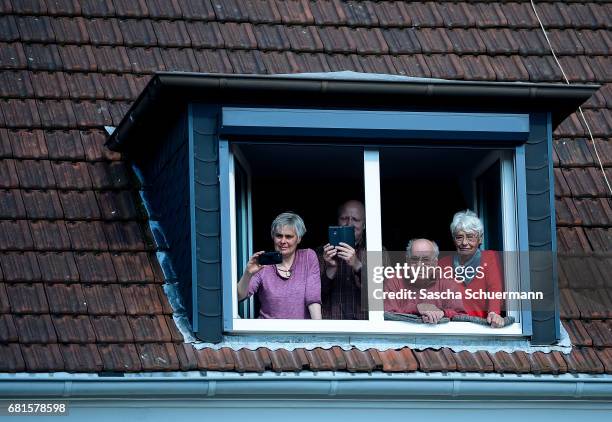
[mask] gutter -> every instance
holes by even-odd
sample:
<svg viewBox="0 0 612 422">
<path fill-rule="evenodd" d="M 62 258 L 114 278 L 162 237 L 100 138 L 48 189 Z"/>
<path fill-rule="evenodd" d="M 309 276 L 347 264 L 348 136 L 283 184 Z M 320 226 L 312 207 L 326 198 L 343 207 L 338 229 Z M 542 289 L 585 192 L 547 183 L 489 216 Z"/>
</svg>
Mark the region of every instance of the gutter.
<svg viewBox="0 0 612 422">
<path fill-rule="evenodd" d="M 561 375 L 445 373 L 348 373 L 320 372 L 316 373 L 230 373 L 206 372 L 127 374 L 123 377 L 101 377 L 96 374 L 0 374 L 0 398 L 23 399 L 43 398 L 67 400 L 72 399 L 120 399 L 133 398 L 169 400 L 176 399 L 267 399 L 287 398 L 302 399 L 340 399 L 405 400 L 433 398 L 447 400 L 474 400 L 481 399 L 504 400 L 548 400 L 563 401 L 590 400 L 612 402 L 612 375 L 565 374 Z"/>
</svg>

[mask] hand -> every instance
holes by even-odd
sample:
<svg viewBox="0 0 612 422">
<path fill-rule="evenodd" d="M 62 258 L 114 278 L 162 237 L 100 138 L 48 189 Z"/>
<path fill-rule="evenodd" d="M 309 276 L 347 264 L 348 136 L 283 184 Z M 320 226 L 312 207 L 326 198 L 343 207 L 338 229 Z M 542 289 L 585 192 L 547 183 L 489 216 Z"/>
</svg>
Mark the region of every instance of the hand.
<svg viewBox="0 0 612 422">
<path fill-rule="evenodd" d="M 431 324 L 437 324 L 440 320 L 440 319 L 444 317 L 444 312 L 436 306 L 432 304 L 423 303 L 417 305 L 417 309 L 420 315 L 422 316 L 423 322 Z"/>
<path fill-rule="evenodd" d="M 494 328 L 500 328 L 504 326 L 504 318 L 494 312 L 490 312 L 487 317 L 486 319 L 489 324 Z"/>
<path fill-rule="evenodd" d="M 358 272 L 361 270 L 362 264 L 358 257 L 354 248 L 344 242 L 340 242 L 338 246 L 336 247 L 337 251 L 337 255 L 343 260 L 352 268 L 354 272 Z"/>
<path fill-rule="evenodd" d="M 326 267 L 337 267 L 338 264 L 336 259 L 335 258 L 338 252 L 336 248 L 337 247 L 335 247 L 328 243 L 323 248 L 323 258 L 326 264 Z"/>
<path fill-rule="evenodd" d="M 264 266 L 259 264 L 258 259 L 258 257 L 264 253 L 266 252 L 264 251 L 259 251 L 252 255 L 246 265 L 246 267 L 245 272 L 249 274 L 251 276 L 255 274 L 261 270 Z"/>
</svg>

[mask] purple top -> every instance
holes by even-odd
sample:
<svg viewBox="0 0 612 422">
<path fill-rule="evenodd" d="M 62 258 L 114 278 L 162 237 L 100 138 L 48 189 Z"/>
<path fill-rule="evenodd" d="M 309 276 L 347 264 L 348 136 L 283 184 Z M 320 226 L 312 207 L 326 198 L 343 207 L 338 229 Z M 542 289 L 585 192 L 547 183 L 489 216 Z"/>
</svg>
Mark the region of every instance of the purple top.
<svg viewBox="0 0 612 422">
<path fill-rule="evenodd" d="M 307 306 L 313 303 L 321 303 L 321 285 L 318 259 L 315 252 L 311 249 L 297 249 L 291 269 L 291 277 L 285 280 L 279 276 L 274 265 L 267 265 L 254 275 L 249 282 L 248 296 L 257 294 L 261 305 L 259 314 L 259 318 L 289 319 L 310 319 L 310 314 Z"/>
</svg>

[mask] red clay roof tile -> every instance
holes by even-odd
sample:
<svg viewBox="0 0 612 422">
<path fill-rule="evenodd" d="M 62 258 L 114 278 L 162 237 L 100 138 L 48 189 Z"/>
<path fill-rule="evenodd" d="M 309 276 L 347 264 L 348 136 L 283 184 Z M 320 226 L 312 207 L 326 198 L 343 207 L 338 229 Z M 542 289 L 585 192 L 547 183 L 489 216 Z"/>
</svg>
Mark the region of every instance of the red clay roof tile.
<svg viewBox="0 0 612 422">
<path fill-rule="evenodd" d="M 347 1 L 342 3 L 347 20 L 347 23 L 351 26 L 376 26 L 379 22 L 375 12 L 376 4 L 370 1 Z"/>
<path fill-rule="evenodd" d="M 137 18 L 146 17 L 150 14 L 148 14 L 147 2 L 144 0 L 113 0 L 114 5 L 117 16 L 122 17 L 133 17 Z"/>
<path fill-rule="evenodd" d="M 163 314 L 163 308 L 158 291 L 155 285 L 137 284 L 135 285 L 125 285 L 120 287 L 121 294 L 125 308 L 125 312 L 129 315 L 138 315 Z"/>
<path fill-rule="evenodd" d="M 496 56 L 494 57 L 488 57 L 489 62 L 495 74 L 498 81 L 520 81 L 528 79 L 529 75 L 528 72 L 523 63 L 518 56 Z"/>
<path fill-rule="evenodd" d="M 76 123 L 76 119 L 72 103 L 69 101 L 41 100 L 37 100 L 41 125 L 46 128 L 70 128 L 74 127 Z"/>
<path fill-rule="evenodd" d="M 444 348 L 439 350 L 427 349 L 420 351 L 413 351 L 419 364 L 419 370 L 425 372 L 444 372 L 457 370 L 457 364 L 450 349 Z"/>
<path fill-rule="evenodd" d="M 1 269 L 1 265 L 0 267 L 0 314 L 5 314 L 10 313 L 10 305 L 7 293 L 6 292 L 5 283 L 1 282 L 3 278 Z"/>
<path fill-rule="evenodd" d="M 185 71 L 198 72 L 201 71 L 193 50 L 189 49 L 184 49 L 172 48 L 162 50 L 162 53 L 165 69 L 169 71 Z"/>
<path fill-rule="evenodd" d="M 365 56 L 359 55 L 354 57 L 356 57 L 364 71 L 369 73 L 388 74 L 396 74 L 397 70 L 395 68 L 393 62 L 388 55 L 383 56 L 379 55 L 369 55 Z"/>
<path fill-rule="evenodd" d="M 299 371 L 303 369 L 302 363 L 298 360 L 294 354 L 284 349 L 279 349 L 277 350 L 268 350 L 268 355 L 270 359 L 271 363 L 271 367 L 273 371 L 278 372 L 295 372 Z"/>
<path fill-rule="evenodd" d="M 431 72 L 428 67 L 423 55 L 401 55 L 397 56 L 393 56 L 392 60 L 397 71 L 401 75 L 416 77 L 431 77 Z"/>
<path fill-rule="evenodd" d="M 51 43 L 55 42 L 55 37 L 50 17 L 45 16 L 20 16 L 16 19 L 20 34 L 20 38 L 22 42 L 32 42 Z"/>
<path fill-rule="evenodd" d="M 81 285 L 76 283 L 67 284 L 61 283 L 56 283 L 48 284 L 48 283 L 44 286 L 49 305 L 49 312 L 52 314 L 72 315 L 81 314 L 87 314 L 88 312 L 87 302 L 84 295 L 83 290 Z"/>
<path fill-rule="evenodd" d="M 104 97 L 104 90 L 101 82 L 101 78 L 95 73 L 68 73 L 65 77 L 65 84 L 67 87 L 71 98 L 76 99 L 96 99 Z"/>
<path fill-rule="evenodd" d="M 46 140 L 42 131 L 34 130 L 36 131 L 17 130 L 19 131 L 9 130 L 7 134 L 10 142 L 13 155 L 15 158 L 30 159 L 41 159 L 48 158 L 48 154 Z"/>
<path fill-rule="evenodd" d="M 115 7 L 112 0 L 80 0 L 82 15 L 88 17 L 106 17 L 115 16 Z"/>
<path fill-rule="evenodd" d="M 272 74 L 277 73 L 285 74 L 288 73 L 294 73 L 298 72 L 299 66 L 295 59 L 295 54 L 291 52 L 265 52 L 261 54 L 261 58 L 267 70 Z"/>
<path fill-rule="evenodd" d="M 253 28 L 254 33 L 257 43 L 258 49 L 266 51 L 273 50 L 287 50 L 291 47 L 285 31 L 285 27 L 281 25 L 254 25 Z M 219 41 L 215 40 L 216 44 L 224 41 L 220 41 L 221 37 L 219 35 Z M 327 41 L 323 40 L 323 44 L 325 45 Z"/>
<path fill-rule="evenodd" d="M 74 103 L 74 110 L 76 117 L 78 127 L 99 127 L 111 124 L 111 117 L 108 111 L 107 104 L 106 102 L 98 101 L 82 101 Z"/>
<path fill-rule="evenodd" d="M 380 29 L 376 28 L 371 29 L 365 28 L 356 28 L 349 30 L 350 37 L 355 40 L 356 47 L 358 54 L 385 54 L 389 52 L 389 48 L 385 39 Z"/>
<path fill-rule="evenodd" d="M 47 143 L 47 147 L 50 159 L 57 160 L 83 160 L 85 156 L 80 134 L 78 131 L 70 130 L 72 131 L 48 131 L 44 132 Z"/>
<path fill-rule="evenodd" d="M 584 49 L 584 53 L 590 55 L 601 55 L 608 56 L 612 50 L 612 38 L 607 30 L 588 30 L 584 30 L 576 31 L 577 37 Z M 569 54 L 573 54 L 573 52 L 569 52 Z"/>
<path fill-rule="evenodd" d="M 23 69 L 28 65 L 29 61 L 26 57 L 26 54 L 23 47 L 20 43 L 0 43 L 0 69 Z"/>
<path fill-rule="evenodd" d="M 130 327 L 130 325 L 126 316 L 116 315 L 118 316 L 92 316 L 90 319 L 92 325 L 95 332 L 96 338 L 98 343 L 130 343 L 134 341 L 134 336 Z"/>
<path fill-rule="evenodd" d="M 49 315 L 15 315 L 14 320 L 17 330 L 20 343 L 30 344 L 34 343 L 41 344 L 49 344 L 57 342 L 57 336 L 51 319 Z"/>
<path fill-rule="evenodd" d="M 592 251 L 591 247 L 582 227 L 561 227 L 557 229 L 558 251 L 561 253 L 583 253 Z"/>
<path fill-rule="evenodd" d="M 25 98 L 34 96 L 34 90 L 29 77 L 30 73 L 25 71 L 6 71 L 4 72 L 0 72 L 0 97 L 8 97 Z"/>
<path fill-rule="evenodd" d="M 29 72 L 35 94 L 37 98 L 48 98 L 53 99 L 68 98 L 70 95 L 70 90 L 69 80 L 66 79 L 66 74 L 61 72 Z"/>
<path fill-rule="evenodd" d="M 320 25 L 343 25 L 347 23 L 346 13 L 344 11 L 341 2 L 334 0 L 320 0 L 322 1 L 311 2 L 310 7 L 315 24 Z"/>
<path fill-rule="evenodd" d="M 4 253 L 0 254 L 0 267 L 1 267 L 5 282 L 33 282 L 41 280 L 41 275 L 36 258 L 36 254 L 32 252 L 15 252 L 11 253 Z"/>
<path fill-rule="evenodd" d="M 123 302 L 119 285 L 115 284 L 85 284 L 83 287 L 83 294 L 85 295 L 88 312 L 91 315 L 120 315 L 125 314 L 125 307 Z"/>
<path fill-rule="evenodd" d="M 470 75 L 470 79 L 475 80 L 493 81 L 497 78 L 491 63 L 487 55 L 478 56 L 466 55 L 464 56 L 459 56 L 458 60 L 464 68 L 466 75 Z"/>
<path fill-rule="evenodd" d="M 143 241 L 143 234 L 139 225 L 137 222 L 106 222 L 103 226 L 104 233 L 108 242 L 108 246 L 110 250 L 121 251 L 137 251 L 142 250 L 146 247 Z"/>
<path fill-rule="evenodd" d="M 396 350 L 390 349 L 386 351 L 378 351 L 378 354 L 382 363 L 382 369 L 386 372 L 412 372 L 418 370 L 418 361 L 413 351 L 408 348 L 401 348 L 403 349 Z"/>
<path fill-rule="evenodd" d="M 25 218 L 26 216 L 25 208 L 23 202 L 20 191 L 16 189 L 6 190 L 2 189 L 0 192 L 0 219 L 18 219 Z"/>
<path fill-rule="evenodd" d="M 21 350 L 25 365 L 28 372 L 52 372 L 63 371 L 65 367 L 63 359 L 57 344 L 21 344 Z"/>
<path fill-rule="evenodd" d="M 1 105 L 5 120 L 5 124 L 7 127 L 26 128 L 33 128 L 40 127 L 41 122 L 35 100 L 28 99 L 28 100 L 9 99 L 2 104 Z"/>
<path fill-rule="evenodd" d="M 153 21 L 152 24 L 159 46 L 164 47 L 177 47 L 182 48 L 191 46 L 190 32 L 183 21 L 175 21 L 161 20 L 159 21 Z"/>
<path fill-rule="evenodd" d="M 72 252 L 53 253 L 55 252 L 36 253 L 36 256 L 40 269 L 40 273 L 44 275 L 44 280 L 48 282 L 79 282 L 79 276 Z"/>
<path fill-rule="evenodd" d="M 27 189 L 47 189 L 56 187 L 56 183 L 50 161 L 46 160 L 15 160 L 15 166 L 21 187 Z"/>
<path fill-rule="evenodd" d="M 604 366 L 605 373 L 608 374 L 612 374 L 612 348 L 606 348 L 599 350 L 595 349 L 595 352 L 598 357 Z"/>
<path fill-rule="evenodd" d="M 244 2 L 237 0 L 209 0 L 217 20 L 222 21 L 248 21 L 249 17 L 248 12 L 244 6 Z"/>
<path fill-rule="evenodd" d="M 535 374 L 553 374 L 555 375 L 565 373 L 567 372 L 567 365 L 561 352 L 557 351 L 554 351 L 550 353 L 536 352 L 528 355 L 531 365 L 531 372 Z"/>
<path fill-rule="evenodd" d="M 495 372 L 502 373 L 528 373 L 532 369 L 526 353 L 522 351 L 519 351 L 511 353 L 501 351 L 490 355 L 494 365 Z"/>
<path fill-rule="evenodd" d="M 462 351 L 457 353 L 453 353 L 453 357 L 457 364 L 457 370 L 461 372 L 494 372 L 494 365 L 488 352 L 484 351 L 480 351 L 473 353 Z"/>
<path fill-rule="evenodd" d="M 573 348 L 570 354 L 564 354 L 563 357 L 567 364 L 568 372 L 573 373 L 587 373 L 596 374 L 604 372 L 604 366 L 598 358 L 595 352 L 592 348 L 584 348 Z"/>
<path fill-rule="evenodd" d="M 592 346 L 593 344 L 592 340 L 587 331 L 582 321 L 578 320 L 572 320 L 570 321 L 565 321 L 564 325 L 568 332 L 571 341 L 573 345 L 578 346 Z"/>
<path fill-rule="evenodd" d="M 12 157 L 13 155 L 10 143 L 10 141 L 7 129 L 3 128 L 0 128 L 0 157 L 4 158 L 7 157 Z"/>
<path fill-rule="evenodd" d="M 225 73 L 232 72 L 232 66 L 229 58 L 225 50 L 199 50 L 195 55 L 201 72 L 214 73 Z"/>
<path fill-rule="evenodd" d="M 345 350 L 338 348 L 334 348 L 334 352 L 342 354 L 346 363 L 346 370 L 350 372 L 371 372 L 375 370 L 377 366 L 371 354 L 367 351 L 361 351 L 357 349 Z"/>
<path fill-rule="evenodd" d="M 169 343 L 164 344 L 154 343 L 147 343 L 143 344 L 138 344 L 137 348 L 142 364 L 143 371 L 174 371 L 179 370 L 180 366 L 178 357 L 175 349 L 173 345 Z"/>
<path fill-rule="evenodd" d="M 580 313 L 577 305 L 573 298 L 571 290 L 566 288 L 560 288 L 560 315 L 561 319 L 580 319 Z M 560 287 L 566 287 L 567 284 L 563 285 L 562 281 L 560 276 Z M 564 324 L 566 324 L 566 329 L 568 321 L 564 321 Z"/>
<path fill-rule="evenodd" d="M 234 370 L 239 373 L 250 372 L 264 372 L 266 369 L 264 365 L 260 359 L 258 352 L 244 348 L 236 351 L 233 351 L 233 355 L 235 364 Z"/>
<path fill-rule="evenodd" d="M 195 21 L 186 23 L 186 29 L 188 32 L 193 47 L 199 47 L 220 48 L 224 47 L 224 41 L 220 31 L 219 24 L 216 22 Z M 270 28 L 270 26 L 264 25 L 257 25 L 263 27 Z M 261 45 L 260 48 L 264 48 Z"/>
<path fill-rule="evenodd" d="M 223 23 L 219 25 L 219 29 L 226 48 L 245 49 L 257 48 L 257 41 L 253 29 L 253 25 L 249 23 Z M 287 27 L 289 37 L 291 38 L 291 33 Z"/>
<path fill-rule="evenodd" d="M 123 43 L 123 37 L 122 32 L 119 26 L 119 21 L 116 19 L 107 19 L 96 18 L 87 20 L 87 26 L 90 42 L 94 45 L 119 45 Z"/>
<path fill-rule="evenodd" d="M 98 67 L 95 57 L 94 58 L 92 47 L 88 45 L 84 46 L 74 45 L 63 45 L 58 47 L 59 53 L 62 63 L 62 69 L 70 71 L 96 71 Z"/>
<path fill-rule="evenodd" d="M 33 248 L 33 241 L 28 226 L 27 220 L 0 220 L 0 250 L 28 250 Z"/>
<path fill-rule="evenodd" d="M 112 125 L 116 127 L 120 125 L 120 123 L 129 110 L 132 104 L 131 102 L 121 101 L 111 101 L 106 104 L 107 109 L 112 121 Z"/>
<path fill-rule="evenodd" d="M 97 130 L 90 130 L 88 131 L 81 132 L 81 139 L 87 161 L 116 160 L 117 160 L 121 157 L 119 153 L 111 151 L 103 146 L 106 139 L 104 132 Z"/>
<path fill-rule="evenodd" d="M 98 350 L 102 359 L 104 371 L 136 372 L 142 370 L 142 366 L 135 344 L 108 344 L 106 345 L 98 345 Z"/>
<path fill-rule="evenodd" d="M 96 345 L 92 344 L 61 344 L 59 346 L 65 365 L 65 370 L 69 372 L 100 372 L 103 368 L 103 362 Z"/>
<path fill-rule="evenodd" d="M 49 308 L 43 284 L 39 283 L 16 283 L 14 284 L 7 284 L 6 289 L 8 296 L 12 314 L 45 314 L 49 312 Z"/>
<path fill-rule="evenodd" d="M 378 19 L 379 25 L 383 27 L 410 27 L 412 22 L 411 16 L 406 6 L 406 2 L 394 1 L 392 2 L 379 2 L 375 3 L 374 11 Z"/>
<path fill-rule="evenodd" d="M 310 9 L 309 1 L 305 0 L 286 0 L 278 1 L 275 2 L 283 23 L 291 25 L 296 24 L 309 24 L 314 23 L 314 17 Z"/>
<path fill-rule="evenodd" d="M 71 245 L 64 221 L 30 221 L 30 229 L 34 243 L 34 247 L 39 250 L 50 251 L 55 251 L 70 250 Z"/>
<path fill-rule="evenodd" d="M 198 369 L 198 363 L 193 345 L 189 343 L 183 343 L 181 344 L 176 344 L 174 345 L 179 362 L 181 372 L 182 371 L 190 371 Z M 3 354 L 0 348 L 0 356 Z"/>
<path fill-rule="evenodd" d="M 465 79 L 465 74 L 464 69 L 460 61 L 459 57 L 453 54 L 436 54 L 429 56 L 424 56 L 425 61 L 427 66 L 431 72 L 432 77 L 446 79 Z"/>
<path fill-rule="evenodd" d="M 12 315 L 5 314 L 0 316 L 0 343 L 18 342 L 18 337 L 17 330 L 14 324 Z"/>
<path fill-rule="evenodd" d="M 92 182 L 89 176 L 88 168 L 86 163 L 74 162 L 53 162 L 52 167 L 55 178 L 57 181 L 57 187 L 60 189 L 64 189 L 83 190 L 92 188 Z"/>
<path fill-rule="evenodd" d="M 589 322 L 584 322 L 585 327 L 593 341 L 593 347 L 612 347 L 612 327 L 608 321 L 593 320 Z"/>
<path fill-rule="evenodd" d="M 215 11 L 209 0 L 181 0 L 180 5 L 182 9 L 183 16 L 185 19 L 204 20 L 211 20 L 215 19 Z"/>
<path fill-rule="evenodd" d="M 117 253 L 113 254 L 112 259 L 119 282 L 124 282 L 129 283 L 150 282 L 154 281 L 154 275 L 148 258 L 146 253 L 143 252 L 139 253 Z"/>
<path fill-rule="evenodd" d="M 60 219 L 64 217 L 64 213 L 62 207 L 57 191 L 51 190 L 21 190 L 22 197 L 28 218 L 35 219 Z"/>
<path fill-rule="evenodd" d="M 15 164 L 15 160 L 9 159 L 0 160 L 0 188 L 14 188 L 19 186 L 19 181 L 17 176 Z"/>
<path fill-rule="evenodd" d="M 390 54 L 414 54 L 421 53 L 422 49 L 417 36 L 417 30 L 414 28 L 394 28 L 385 30 L 382 32 L 388 46 Z"/>
<path fill-rule="evenodd" d="M 595 252 L 608 252 L 612 251 L 612 230 L 609 228 L 585 228 L 586 235 L 590 242 L 592 247 Z"/>
<path fill-rule="evenodd" d="M 319 53 L 288 53 L 292 58 L 299 68 L 307 72 L 329 72 L 330 68 L 328 63 L 326 59 L 326 55 Z M 610 155 L 612 156 L 612 152 Z"/>
<path fill-rule="evenodd" d="M 16 17 L 11 15 L 0 16 L 0 41 L 5 42 L 12 42 L 20 40 L 20 35 L 18 25 L 18 21 Z"/>
<path fill-rule="evenodd" d="M 69 316 L 63 315 L 61 316 L 53 316 L 52 320 L 57 334 L 59 343 L 93 343 L 97 340 L 92 326 L 90 322 L 90 317 L 83 315 L 76 316 L 72 315 Z"/>
<path fill-rule="evenodd" d="M 199 369 L 204 369 L 214 371 L 228 371 L 234 369 L 234 358 L 231 349 L 227 348 L 222 348 L 218 350 L 215 350 L 208 348 L 195 351 Z"/>
<path fill-rule="evenodd" d="M 115 273 L 111 258 L 109 253 L 100 253 L 96 254 L 88 253 L 78 253 L 74 255 L 81 282 L 99 282 L 108 283 L 117 281 L 117 277 Z"/>
<path fill-rule="evenodd" d="M 274 1 L 262 0 L 246 0 L 244 3 L 244 7 L 247 11 L 248 16 L 250 21 L 254 23 L 280 23 L 282 20 L 282 16 Z"/>
<path fill-rule="evenodd" d="M 91 221 L 87 222 L 81 221 L 67 221 L 66 225 L 72 246 L 72 250 L 77 251 L 104 251 L 108 250 L 108 246 L 102 225 L 104 223 L 97 221 Z"/>
<path fill-rule="evenodd" d="M 123 37 L 123 44 L 126 46 L 143 46 L 148 47 L 157 45 L 157 38 L 151 20 L 133 19 L 123 19 L 119 21 L 119 27 Z"/>
<path fill-rule="evenodd" d="M 72 18 L 66 17 L 59 17 L 51 20 L 51 25 L 55 35 L 56 43 L 81 44 L 89 43 L 88 20 L 81 17 Z"/>
<path fill-rule="evenodd" d="M 0 371 L 12 373 L 17 372 L 21 372 L 25 370 L 25 363 L 22 356 L 20 346 L 14 343 L 6 344 L 0 343 Z"/>
<path fill-rule="evenodd" d="M 476 21 L 467 4 L 463 2 L 437 2 L 436 6 L 443 19 L 444 25 L 450 28 L 459 27 L 473 27 Z"/>
<path fill-rule="evenodd" d="M 427 54 L 436 53 L 445 53 L 453 51 L 453 45 L 448 35 L 448 31 L 446 29 L 436 28 L 422 28 L 415 32 L 416 37 L 422 49 L 423 53 Z"/>
<path fill-rule="evenodd" d="M 183 17 L 183 14 L 181 10 L 181 6 L 182 0 L 147 0 L 147 6 L 150 17 L 156 18 L 179 19 Z"/>
<path fill-rule="evenodd" d="M 144 316 L 133 316 L 127 317 L 134 336 L 134 341 L 139 343 L 148 342 L 168 343 L 172 340 L 170 332 L 167 326 L 166 320 L 163 315 L 148 315 Z"/>
</svg>

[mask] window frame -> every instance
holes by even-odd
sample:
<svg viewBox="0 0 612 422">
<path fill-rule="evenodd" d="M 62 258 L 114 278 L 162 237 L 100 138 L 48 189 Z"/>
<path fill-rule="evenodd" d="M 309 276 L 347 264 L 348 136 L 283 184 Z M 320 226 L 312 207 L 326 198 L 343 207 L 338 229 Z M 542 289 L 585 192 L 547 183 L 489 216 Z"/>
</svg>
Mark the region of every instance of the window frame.
<svg viewBox="0 0 612 422">
<path fill-rule="evenodd" d="M 226 334 L 270 333 L 299 334 L 311 333 L 324 334 L 382 334 L 404 335 L 421 334 L 471 336 L 506 336 L 523 337 L 531 334 L 531 320 L 528 310 L 521 306 L 519 322 L 501 329 L 495 329 L 470 323 L 456 322 L 436 326 L 411 324 L 394 321 L 383 321 L 383 311 L 369 311 L 369 320 L 352 321 L 348 320 L 284 320 L 238 319 L 236 245 L 235 161 L 245 161 L 231 146 L 232 137 L 250 135 L 255 139 L 265 136 L 292 135 L 301 138 L 329 133 L 332 138 L 338 139 L 342 133 L 329 126 L 347 124 L 346 119 L 338 124 L 338 116 L 348 110 L 331 110 L 334 118 L 321 121 L 321 115 L 314 112 L 316 127 L 306 118 L 312 110 L 304 109 L 297 110 L 298 119 L 273 127 L 269 109 L 264 109 L 248 119 L 244 119 L 253 109 L 240 108 L 238 114 L 231 114 L 237 108 L 229 107 L 224 109 L 219 140 L 222 265 L 223 292 L 231 291 L 231 296 L 223 294 L 223 329 Z M 508 134 L 512 131 L 510 124 L 505 125 L 496 133 L 479 133 L 476 140 L 483 147 L 487 141 L 512 141 L 510 145 L 496 146 L 492 154 L 502 161 L 502 201 L 504 224 L 504 250 L 529 250 L 528 248 L 526 218 L 526 200 L 524 154 L 524 142 L 529 134 L 529 114 L 417 112 L 367 112 L 366 116 L 374 119 L 375 132 L 368 131 L 362 138 L 371 139 L 376 132 L 383 142 L 398 139 L 436 139 L 453 140 L 460 144 L 475 133 L 472 123 L 460 120 L 474 116 L 479 123 L 488 116 L 496 120 L 496 125 L 489 123 L 488 128 L 499 126 L 500 119 L 509 116 L 523 118 L 522 124 L 515 137 Z M 380 169 L 379 144 L 364 144 L 364 182 L 366 213 L 368 224 L 368 250 L 382 250 L 380 195 Z M 519 259 L 517 272 L 521 274 L 519 286 L 522 291 L 528 291 L 529 281 L 529 262 Z M 450 116 L 452 130 L 439 119 Z M 378 119 L 382 113 L 391 113 L 391 120 Z M 397 119 L 401 116 L 409 116 L 404 125 Z M 350 116 L 348 125 L 356 113 L 351 111 L 343 116 Z M 298 129 L 307 126 L 313 131 L 305 133 Z M 292 110 L 284 110 L 284 118 L 290 117 Z M 356 136 L 355 131 L 348 131 L 347 136 Z M 509 238 L 513 245 L 506 249 Z M 226 119 L 226 109 L 231 117 Z M 369 288 L 374 288 L 373 283 L 368 283 Z M 410 125 L 419 124 L 416 129 Z"/>
</svg>

